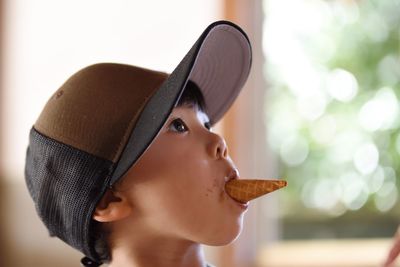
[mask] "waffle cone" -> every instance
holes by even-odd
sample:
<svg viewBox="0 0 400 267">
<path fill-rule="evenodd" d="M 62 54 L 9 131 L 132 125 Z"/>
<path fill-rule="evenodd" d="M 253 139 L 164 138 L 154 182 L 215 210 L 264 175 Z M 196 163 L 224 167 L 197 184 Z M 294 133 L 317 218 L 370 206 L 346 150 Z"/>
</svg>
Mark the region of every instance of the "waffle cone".
<svg viewBox="0 0 400 267">
<path fill-rule="evenodd" d="M 286 186 L 287 182 L 283 180 L 268 180 L 246 179 L 234 179 L 227 182 L 225 186 L 226 192 L 234 199 L 240 202 L 245 203 L 256 198 L 274 191 Z"/>
</svg>

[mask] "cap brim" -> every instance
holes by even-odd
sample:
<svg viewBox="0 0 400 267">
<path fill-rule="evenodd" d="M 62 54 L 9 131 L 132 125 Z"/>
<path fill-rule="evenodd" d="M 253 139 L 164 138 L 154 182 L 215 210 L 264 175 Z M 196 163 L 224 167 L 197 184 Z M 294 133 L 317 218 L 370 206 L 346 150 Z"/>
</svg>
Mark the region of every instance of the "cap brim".
<svg viewBox="0 0 400 267">
<path fill-rule="evenodd" d="M 116 168 L 111 178 L 111 185 L 124 175 L 149 146 L 155 138 L 176 105 L 189 79 L 199 85 L 205 100 L 205 110 L 210 119 L 211 124 L 216 123 L 233 103 L 248 77 L 251 65 L 251 47 L 248 37 L 240 27 L 228 21 L 217 21 L 206 28 L 206 29 L 175 69 L 152 97 L 143 110 L 119 160 Z"/>
<path fill-rule="evenodd" d="M 224 21 L 212 26 L 201 43 L 198 52 L 195 57 L 195 61 L 191 73 L 188 78 L 196 83 L 200 88 L 204 96 L 206 107 L 206 112 L 210 119 L 212 125 L 219 121 L 237 97 L 248 77 L 251 65 L 251 47 L 247 36 L 242 30 L 232 23 Z"/>
</svg>

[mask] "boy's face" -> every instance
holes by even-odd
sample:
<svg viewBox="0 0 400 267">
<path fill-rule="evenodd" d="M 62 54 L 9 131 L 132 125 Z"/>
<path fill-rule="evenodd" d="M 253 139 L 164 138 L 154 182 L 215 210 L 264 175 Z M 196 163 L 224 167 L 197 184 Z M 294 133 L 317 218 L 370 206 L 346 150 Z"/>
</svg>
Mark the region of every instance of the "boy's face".
<svg viewBox="0 0 400 267">
<path fill-rule="evenodd" d="M 132 229 L 133 236 L 139 231 L 153 232 L 163 236 L 188 240 L 208 245 L 224 245 L 229 243 L 237 237 L 241 230 L 245 209 L 239 205 L 226 194 L 224 189 L 227 177 L 236 168 L 228 155 L 225 141 L 218 135 L 207 129 L 208 121 L 207 115 L 196 107 L 188 106 L 182 106 L 174 109 L 168 120 L 153 143 L 126 175 L 118 184 L 116 189 L 126 195 L 132 207 L 132 215 L 126 219 L 132 221 L 131 225 L 140 225 L 144 229 Z"/>
</svg>

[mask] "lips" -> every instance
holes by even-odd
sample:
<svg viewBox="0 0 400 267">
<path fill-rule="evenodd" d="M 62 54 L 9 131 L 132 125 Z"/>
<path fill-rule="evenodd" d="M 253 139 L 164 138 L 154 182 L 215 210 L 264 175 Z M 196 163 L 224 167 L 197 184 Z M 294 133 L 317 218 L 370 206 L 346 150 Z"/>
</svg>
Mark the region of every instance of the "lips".
<svg viewBox="0 0 400 267">
<path fill-rule="evenodd" d="M 225 182 L 227 182 L 234 179 L 239 179 L 239 174 L 238 169 L 232 168 L 234 169 L 231 169 L 229 173 L 225 176 Z"/>
</svg>

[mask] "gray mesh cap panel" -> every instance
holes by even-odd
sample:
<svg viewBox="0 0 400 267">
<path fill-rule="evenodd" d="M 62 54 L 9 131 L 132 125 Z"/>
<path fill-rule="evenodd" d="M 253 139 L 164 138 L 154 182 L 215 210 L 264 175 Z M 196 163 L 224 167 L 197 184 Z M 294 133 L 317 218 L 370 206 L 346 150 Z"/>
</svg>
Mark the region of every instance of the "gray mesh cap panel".
<svg viewBox="0 0 400 267">
<path fill-rule="evenodd" d="M 50 235 L 58 237 L 75 248 L 96 259 L 97 257 L 93 251 L 86 251 L 88 246 L 92 242 L 89 237 L 89 232 L 87 226 L 91 220 L 92 213 L 99 198 L 109 177 L 113 165 L 111 161 L 102 159 L 51 139 L 41 134 L 32 128 L 30 134 L 30 145 L 27 151 L 25 173 L 25 177 L 28 189 L 34 201 L 39 216 L 47 227 L 49 231 Z"/>
</svg>

